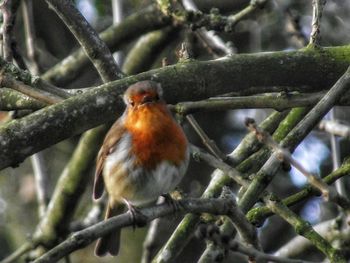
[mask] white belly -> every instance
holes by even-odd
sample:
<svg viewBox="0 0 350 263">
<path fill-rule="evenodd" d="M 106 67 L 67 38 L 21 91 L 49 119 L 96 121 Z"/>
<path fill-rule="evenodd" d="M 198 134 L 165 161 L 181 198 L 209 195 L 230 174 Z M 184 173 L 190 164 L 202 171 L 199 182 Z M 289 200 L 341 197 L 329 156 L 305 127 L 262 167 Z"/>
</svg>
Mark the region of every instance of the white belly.
<svg viewBox="0 0 350 263">
<path fill-rule="evenodd" d="M 131 136 L 124 136 L 116 146 L 115 151 L 108 155 L 105 161 L 104 172 L 103 171 L 105 183 L 109 197 L 116 201 L 121 201 L 123 198 L 128 200 L 132 205 L 139 206 L 148 203 L 157 199 L 160 195 L 168 193 L 174 189 L 179 184 L 187 169 L 189 158 L 189 150 L 187 148 L 185 160 L 178 166 L 175 165 L 168 161 L 163 161 L 154 170 L 147 170 L 139 168 L 134 165 L 135 158 L 130 155 L 131 143 Z M 117 170 L 113 168 L 117 162 L 120 164 Z"/>
</svg>

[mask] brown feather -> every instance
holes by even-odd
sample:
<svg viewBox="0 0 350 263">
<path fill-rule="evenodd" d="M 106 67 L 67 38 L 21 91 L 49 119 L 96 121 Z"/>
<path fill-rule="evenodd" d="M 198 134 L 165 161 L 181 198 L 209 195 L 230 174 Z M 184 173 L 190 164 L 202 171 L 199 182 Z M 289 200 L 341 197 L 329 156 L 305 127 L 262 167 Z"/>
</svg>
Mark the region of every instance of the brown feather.
<svg viewBox="0 0 350 263">
<path fill-rule="evenodd" d="M 105 138 L 102 146 L 99 152 L 97 157 L 95 177 L 94 183 L 93 194 L 94 199 L 97 199 L 101 197 L 103 193 L 104 189 L 104 182 L 102 174 L 106 157 L 114 151 L 116 145 L 119 141 L 125 130 L 125 128 L 123 124 L 122 125 L 122 120 L 123 116 L 116 121 L 108 132 Z"/>
<path fill-rule="evenodd" d="M 115 256 L 118 254 L 120 246 L 120 237 L 121 229 L 117 229 L 99 239 L 98 240 L 95 247 L 95 255 L 100 257 L 104 256 L 108 253 L 111 255 Z M 124 212 L 124 205 L 120 204 L 117 204 L 113 206 L 109 202 L 106 212 L 105 220 L 111 217 L 116 216 Z"/>
</svg>

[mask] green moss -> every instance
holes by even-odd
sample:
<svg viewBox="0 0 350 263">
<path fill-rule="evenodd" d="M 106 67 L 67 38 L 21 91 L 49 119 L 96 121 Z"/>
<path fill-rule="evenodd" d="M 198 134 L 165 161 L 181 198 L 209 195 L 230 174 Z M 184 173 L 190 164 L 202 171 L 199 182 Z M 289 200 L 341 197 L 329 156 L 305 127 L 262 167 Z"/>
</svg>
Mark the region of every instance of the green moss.
<svg viewBox="0 0 350 263">
<path fill-rule="evenodd" d="M 284 138 L 287 136 L 287 135 L 296 125 L 307 113 L 309 110 L 309 108 L 293 108 L 286 118 L 282 121 L 277 129 L 273 135 L 273 139 L 278 142 L 279 142 Z"/>
</svg>

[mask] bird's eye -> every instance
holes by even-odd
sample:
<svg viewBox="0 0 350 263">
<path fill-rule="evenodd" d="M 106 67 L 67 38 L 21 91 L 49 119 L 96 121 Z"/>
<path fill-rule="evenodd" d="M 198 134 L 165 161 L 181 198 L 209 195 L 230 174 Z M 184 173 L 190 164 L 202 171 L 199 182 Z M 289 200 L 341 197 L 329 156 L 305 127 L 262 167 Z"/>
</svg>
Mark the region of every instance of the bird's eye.
<svg viewBox="0 0 350 263">
<path fill-rule="evenodd" d="M 133 108 L 135 104 L 133 100 L 129 100 L 129 103 Z"/>
</svg>

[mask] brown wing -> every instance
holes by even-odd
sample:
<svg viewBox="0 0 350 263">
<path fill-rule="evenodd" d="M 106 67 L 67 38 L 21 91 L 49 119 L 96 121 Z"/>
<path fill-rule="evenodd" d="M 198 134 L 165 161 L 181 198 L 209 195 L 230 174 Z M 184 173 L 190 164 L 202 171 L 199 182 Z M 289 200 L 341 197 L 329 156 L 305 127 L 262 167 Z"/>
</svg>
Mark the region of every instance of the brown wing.
<svg viewBox="0 0 350 263">
<path fill-rule="evenodd" d="M 98 154 L 97 158 L 95 176 L 93 192 L 93 196 L 95 200 L 101 197 L 103 193 L 104 189 L 104 185 L 103 176 L 102 176 L 105 160 L 108 155 L 113 152 L 116 145 L 119 141 L 125 131 L 125 128 L 122 122 L 121 118 L 114 123 L 108 132 L 105 138 L 102 146 Z"/>
</svg>

